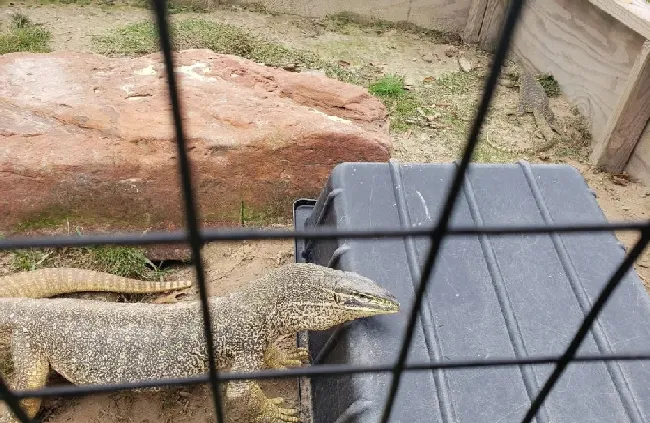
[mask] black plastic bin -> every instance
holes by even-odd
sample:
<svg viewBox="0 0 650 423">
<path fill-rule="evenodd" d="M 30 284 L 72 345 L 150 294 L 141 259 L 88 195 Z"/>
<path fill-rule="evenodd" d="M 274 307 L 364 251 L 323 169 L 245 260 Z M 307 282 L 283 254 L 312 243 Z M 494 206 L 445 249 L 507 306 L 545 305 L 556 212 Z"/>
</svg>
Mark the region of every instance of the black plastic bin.
<svg viewBox="0 0 650 423">
<path fill-rule="evenodd" d="M 413 363 L 434 360 L 502 358 L 562 354 L 593 301 L 624 256 L 625 251 L 612 233 L 449 237 L 444 241 L 415 334 L 409 358 Z M 430 226 L 435 224 L 455 169 L 455 164 L 401 164 L 391 163 L 342 163 L 334 169 L 318 200 L 299 200 L 294 207 L 295 226 L 359 229 Z M 390 290 L 403 304 L 400 314 L 359 320 L 343 329 L 332 350 L 324 356 L 323 363 L 393 364 L 398 356 L 419 275 L 431 242 L 426 238 L 390 239 L 296 241 L 296 259 L 356 272 L 371 278 Z M 606 221 L 592 193 L 579 173 L 568 165 L 535 165 L 522 162 L 514 164 L 472 164 L 449 226 L 570 223 L 601 223 Z M 391 421 L 405 423 L 443 422 L 498 423 L 520 422 L 534 397 L 550 373 L 552 365 L 404 373 Z M 650 422 L 650 362 L 571 363 L 538 414 L 538 423 L 619 422 Z M 650 299 L 637 274 L 631 270 L 606 306 L 578 354 L 601 353 L 642 353 L 650 349 Z M 378 422 L 388 394 L 391 373 L 312 378 L 311 392 L 314 423 Z M 332 332 L 309 332 L 309 348 L 313 357 L 318 356 Z"/>
</svg>

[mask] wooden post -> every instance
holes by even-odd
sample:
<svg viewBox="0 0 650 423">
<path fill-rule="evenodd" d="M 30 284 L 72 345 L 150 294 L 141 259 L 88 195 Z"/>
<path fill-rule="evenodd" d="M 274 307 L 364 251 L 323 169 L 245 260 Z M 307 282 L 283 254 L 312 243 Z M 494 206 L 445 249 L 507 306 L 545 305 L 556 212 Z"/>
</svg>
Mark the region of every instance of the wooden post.
<svg viewBox="0 0 650 423">
<path fill-rule="evenodd" d="M 504 22 L 506 12 L 510 2 L 510 0 L 487 0 L 485 12 L 478 40 L 480 48 L 487 51 L 494 51 L 499 40 Z"/>
<path fill-rule="evenodd" d="M 483 22 L 488 0 L 473 0 L 470 5 L 468 20 L 461 36 L 464 42 L 468 43 L 477 43 L 479 40 L 479 36 Z"/>
<path fill-rule="evenodd" d="M 628 80 L 615 108 L 614 112 L 609 119 L 603 137 L 595 143 L 591 157 L 592 162 L 603 167 L 609 172 L 621 172 L 625 167 L 650 117 L 650 41 L 646 40 L 630 72 Z"/>
</svg>

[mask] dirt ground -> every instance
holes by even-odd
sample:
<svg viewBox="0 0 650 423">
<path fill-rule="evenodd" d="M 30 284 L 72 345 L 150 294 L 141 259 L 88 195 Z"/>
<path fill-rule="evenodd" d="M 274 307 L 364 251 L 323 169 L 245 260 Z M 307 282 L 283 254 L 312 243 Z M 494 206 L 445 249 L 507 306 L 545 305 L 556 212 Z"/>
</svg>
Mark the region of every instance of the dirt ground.
<svg viewBox="0 0 650 423">
<path fill-rule="evenodd" d="M 371 64 L 386 73 L 397 73 L 405 76 L 407 84 L 419 87 L 429 78 L 435 78 L 448 72 L 458 72 L 460 57 L 480 71 L 486 71 L 491 57 L 471 46 L 461 45 L 450 50 L 449 45 L 395 30 L 380 32 L 352 27 L 335 32 L 317 22 L 293 16 L 277 15 L 240 10 L 221 10 L 207 14 L 184 13 L 182 17 L 199 16 L 204 19 L 239 25 L 265 37 L 295 48 L 309 49 L 328 59 L 345 61 L 354 66 Z M 209 421 L 212 415 L 212 407 L 207 389 L 196 388 L 192 390 L 179 389 L 161 393 L 123 393 L 47 402 L 45 420 L 50 423 L 81 422 L 133 423 Z M 56 50 L 92 51 L 92 38 L 116 27 L 150 18 L 150 12 L 140 8 L 61 5 L 31 6 L 15 1 L 12 6 L 0 6 L 0 20 L 5 19 L 11 12 L 20 11 L 52 31 L 51 47 Z M 577 168 L 597 195 L 597 200 L 609 220 L 637 220 L 650 218 L 650 188 L 634 181 L 600 172 L 587 163 L 588 148 L 579 144 L 561 146 L 541 155 L 504 155 L 485 148 L 480 149 L 481 158 L 487 161 L 510 162 L 523 159 L 533 162 L 567 163 Z M 242 284 L 278 265 L 292 260 L 293 246 L 291 241 L 279 242 L 251 242 L 213 245 L 206 248 L 206 262 L 210 294 L 218 295 L 238 289 Z M 392 157 L 404 162 L 448 162 L 455 159 L 464 139 L 462 134 L 441 123 L 428 128 L 417 127 L 392 136 L 395 150 Z M 516 117 L 511 113 L 517 100 L 517 91 L 500 85 L 483 135 L 505 146 L 523 145 L 532 141 L 538 135 L 532 116 Z M 439 99 L 430 107 L 441 110 L 453 104 L 462 120 L 468 125 L 474 100 L 480 95 L 479 86 L 470 84 L 469 89 L 457 95 Z M 267 383 L 263 386 L 268 394 L 286 396 L 290 405 L 296 401 L 295 381 Z M 559 120 L 571 127 L 573 116 L 572 109 L 563 97 L 551 98 L 551 106 Z M 650 249 L 636 262 L 635 269 L 650 291 Z M 637 237 L 626 233 L 617 235 L 628 248 Z M 187 277 L 190 270 L 177 272 L 174 277 Z M 182 300 L 194 298 L 188 294 Z"/>
</svg>

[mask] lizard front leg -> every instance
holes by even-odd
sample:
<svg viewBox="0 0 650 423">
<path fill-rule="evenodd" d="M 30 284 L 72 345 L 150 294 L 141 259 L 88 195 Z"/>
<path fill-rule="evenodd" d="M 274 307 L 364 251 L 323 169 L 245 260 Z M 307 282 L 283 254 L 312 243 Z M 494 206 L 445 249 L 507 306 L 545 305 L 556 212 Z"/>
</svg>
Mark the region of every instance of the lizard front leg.
<svg viewBox="0 0 650 423">
<path fill-rule="evenodd" d="M 284 369 L 290 366 L 300 366 L 303 364 L 309 363 L 309 351 L 305 348 L 300 348 L 293 345 L 289 348 L 281 346 L 280 343 L 286 340 L 290 335 L 284 335 L 269 345 L 264 355 L 265 367 L 272 369 Z"/>
<path fill-rule="evenodd" d="M 226 401 L 227 407 L 226 414 L 237 416 L 237 421 L 250 421 L 258 423 L 294 422 L 299 422 L 298 414 L 298 410 L 289 408 L 284 408 L 279 406 L 285 401 L 282 397 L 272 398 L 267 398 L 259 385 L 255 381 L 245 380 L 228 382 L 226 389 Z M 255 356 L 241 356 L 236 358 L 232 366 L 231 371 L 236 372 L 247 372 L 261 369 L 264 365 L 264 358 L 262 354 Z M 227 418 L 226 421 L 232 421 Z"/>
<path fill-rule="evenodd" d="M 41 388 L 45 386 L 50 368 L 49 360 L 30 345 L 29 340 L 19 335 L 12 336 L 12 355 L 14 370 L 11 385 L 12 390 L 31 390 Z M 21 406 L 31 420 L 34 418 L 38 412 L 42 402 L 41 398 L 27 398 L 20 401 Z M 13 423 L 19 421 L 7 407 L 0 414 L 0 423 Z"/>
</svg>

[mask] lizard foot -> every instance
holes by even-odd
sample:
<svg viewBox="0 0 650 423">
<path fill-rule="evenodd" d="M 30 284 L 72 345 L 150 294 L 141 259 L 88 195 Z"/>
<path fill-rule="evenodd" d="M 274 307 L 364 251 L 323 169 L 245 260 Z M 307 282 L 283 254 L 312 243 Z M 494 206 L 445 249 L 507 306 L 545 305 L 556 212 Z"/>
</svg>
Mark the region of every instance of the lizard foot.
<svg viewBox="0 0 650 423">
<path fill-rule="evenodd" d="M 298 410 L 291 408 L 283 408 L 279 406 L 285 401 L 281 396 L 276 398 L 270 398 L 265 400 L 260 415 L 257 420 L 259 422 L 276 422 L 278 421 L 295 423 L 300 421 L 298 417 Z"/>
<path fill-rule="evenodd" d="M 279 339 L 277 342 L 270 345 L 264 355 L 264 360 L 267 367 L 271 369 L 285 369 L 290 366 L 300 366 L 309 362 L 309 351 L 305 348 L 293 347 L 290 352 L 278 345 Z"/>
</svg>

